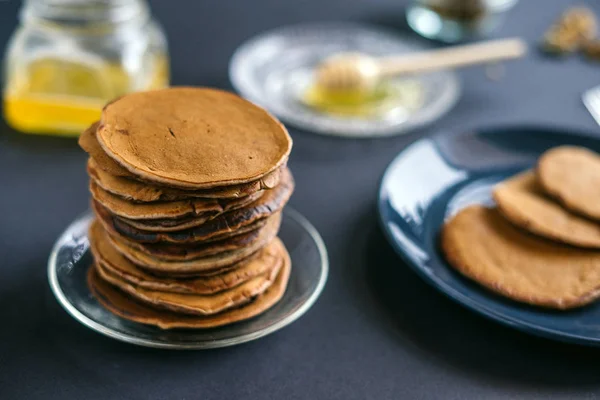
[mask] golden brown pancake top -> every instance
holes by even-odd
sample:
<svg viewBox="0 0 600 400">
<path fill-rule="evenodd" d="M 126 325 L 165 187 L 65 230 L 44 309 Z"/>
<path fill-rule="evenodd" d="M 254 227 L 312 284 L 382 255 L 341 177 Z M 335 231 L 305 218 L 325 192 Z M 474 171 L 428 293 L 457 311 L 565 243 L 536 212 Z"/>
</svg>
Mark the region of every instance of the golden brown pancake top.
<svg viewBox="0 0 600 400">
<path fill-rule="evenodd" d="M 109 104 L 104 108 L 97 138 L 105 152 L 128 170 L 145 179 L 170 185 L 189 188 L 206 188 L 243 183 L 259 179 L 285 163 L 291 150 L 292 141 L 283 125 L 263 109 L 231 93 L 214 89 L 180 87 L 126 95 Z"/>
</svg>

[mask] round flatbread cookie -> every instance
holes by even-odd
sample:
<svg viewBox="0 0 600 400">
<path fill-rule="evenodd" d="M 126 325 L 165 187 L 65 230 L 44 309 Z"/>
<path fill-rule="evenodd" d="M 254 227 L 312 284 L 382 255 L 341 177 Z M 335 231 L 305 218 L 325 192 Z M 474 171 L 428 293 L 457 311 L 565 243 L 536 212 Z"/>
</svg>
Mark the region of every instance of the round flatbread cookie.
<svg viewBox="0 0 600 400">
<path fill-rule="evenodd" d="M 585 305 L 597 299 L 600 295 L 600 252 L 563 245 L 534 236 L 522 231 L 509 222 L 495 209 L 476 205 L 465 208 L 449 220 L 443 227 L 441 237 L 441 247 L 449 263 L 459 272 L 494 292 L 514 300 L 534 305 L 564 310 Z"/>
<path fill-rule="evenodd" d="M 600 155 L 586 148 L 571 146 L 561 146 L 547 151 L 539 159 L 536 172 L 540 184 L 544 191 L 572 211 L 593 219 L 600 220 Z"/>
</svg>

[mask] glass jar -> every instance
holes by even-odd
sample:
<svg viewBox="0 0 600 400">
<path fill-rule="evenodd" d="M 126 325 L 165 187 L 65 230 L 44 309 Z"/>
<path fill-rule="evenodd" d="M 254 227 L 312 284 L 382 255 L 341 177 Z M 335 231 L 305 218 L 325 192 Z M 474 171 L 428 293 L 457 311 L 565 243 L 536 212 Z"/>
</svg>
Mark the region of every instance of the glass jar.
<svg viewBox="0 0 600 400">
<path fill-rule="evenodd" d="M 407 9 L 407 21 L 411 28 L 422 36 L 429 38 L 451 43 L 486 35 L 500 25 L 508 10 L 516 4 L 518 0 L 413 0 L 413 4 Z"/>
<path fill-rule="evenodd" d="M 90 124 L 99 119 L 103 105 L 112 99 L 128 92 L 166 87 L 169 83 L 169 65 L 166 39 L 161 27 L 151 18 L 146 0 L 26 0 L 20 14 L 21 24 L 12 37 L 5 57 L 4 96 L 4 115 L 7 122 L 16 129 L 28 133 L 41 133 L 77 135 Z"/>
</svg>

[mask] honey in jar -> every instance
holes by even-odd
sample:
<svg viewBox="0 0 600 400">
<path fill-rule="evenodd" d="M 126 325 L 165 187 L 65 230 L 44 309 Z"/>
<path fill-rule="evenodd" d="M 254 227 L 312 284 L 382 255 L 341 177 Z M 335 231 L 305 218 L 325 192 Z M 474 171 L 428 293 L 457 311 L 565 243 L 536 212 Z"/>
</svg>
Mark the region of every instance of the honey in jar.
<svg viewBox="0 0 600 400">
<path fill-rule="evenodd" d="M 150 16 L 147 4 L 142 0 L 26 0 L 21 12 L 21 24 L 11 39 L 5 60 L 5 81 L 3 107 L 5 120 L 15 129 L 27 133 L 77 135 L 90 124 L 99 118 L 103 105 L 112 99 L 128 92 L 166 87 L 169 82 L 169 65 L 166 41 L 162 30 Z"/>
</svg>

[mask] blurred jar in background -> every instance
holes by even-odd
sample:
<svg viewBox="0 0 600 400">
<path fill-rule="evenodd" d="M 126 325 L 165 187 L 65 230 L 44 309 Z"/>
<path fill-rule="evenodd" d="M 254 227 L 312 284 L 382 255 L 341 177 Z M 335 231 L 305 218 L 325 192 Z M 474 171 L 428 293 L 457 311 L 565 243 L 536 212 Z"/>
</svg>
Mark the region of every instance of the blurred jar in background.
<svg viewBox="0 0 600 400">
<path fill-rule="evenodd" d="M 407 21 L 411 28 L 420 35 L 425 37 L 451 43 L 486 35 L 500 25 L 508 12 L 519 0 L 414 0 L 407 10 Z"/>
<path fill-rule="evenodd" d="M 127 92 L 166 87 L 169 83 L 169 65 L 166 39 L 161 27 L 151 18 L 146 0 L 26 0 L 20 14 L 20 25 L 11 39 L 5 58 L 4 116 L 7 122 L 17 130 L 29 133 L 76 135 L 100 117 L 101 110 L 105 103 Z"/>
</svg>

